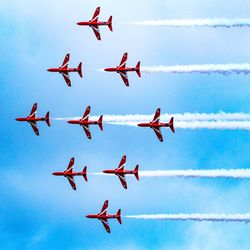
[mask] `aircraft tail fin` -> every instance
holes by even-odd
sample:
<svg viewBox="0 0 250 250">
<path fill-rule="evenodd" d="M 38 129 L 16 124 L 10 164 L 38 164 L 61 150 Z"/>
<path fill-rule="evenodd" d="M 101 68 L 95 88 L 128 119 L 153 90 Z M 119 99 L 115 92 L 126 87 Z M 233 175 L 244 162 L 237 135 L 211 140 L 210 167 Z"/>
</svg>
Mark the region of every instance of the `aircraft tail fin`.
<svg viewBox="0 0 250 250">
<path fill-rule="evenodd" d="M 169 126 L 172 132 L 175 133 L 174 122 L 174 118 L 172 117 L 169 122 Z"/>
<path fill-rule="evenodd" d="M 87 183 L 88 180 L 87 175 L 87 166 L 85 166 L 82 172 L 83 172 L 83 177 Z"/>
<path fill-rule="evenodd" d="M 138 76 L 141 77 L 140 66 L 140 61 L 139 61 L 136 66 L 135 69 Z"/>
<path fill-rule="evenodd" d="M 103 115 L 101 115 L 98 121 L 98 124 L 101 130 L 103 131 Z"/>
<path fill-rule="evenodd" d="M 119 209 L 116 215 L 116 217 L 119 223 L 122 224 L 121 215 L 121 209 Z"/>
<path fill-rule="evenodd" d="M 82 78 L 82 62 L 80 62 L 78 67 L 77 70 L 78 73 L 81 78 Z"/>
<path fill-rule="evenodd" d="M 112 22 L 112 16 L 110 16 L 110 18 L 108 20 L 108 26 L 111 32 L 113 31 Z"/>
<path fill-rule="evenodd" d="M 49 128 L 50 126 L 50 121 L 49 114 L 51 113 L 47 112 L 45 116 L 45 121 L 48 126 Z"/>
<path fill-rule="evenodd" d="M 138 168 L 139 170 L 139 165 L 137 164 L 134 170 L 134 174 L 137 180 L 139 180 L 139 175 Z"/>
</svg>

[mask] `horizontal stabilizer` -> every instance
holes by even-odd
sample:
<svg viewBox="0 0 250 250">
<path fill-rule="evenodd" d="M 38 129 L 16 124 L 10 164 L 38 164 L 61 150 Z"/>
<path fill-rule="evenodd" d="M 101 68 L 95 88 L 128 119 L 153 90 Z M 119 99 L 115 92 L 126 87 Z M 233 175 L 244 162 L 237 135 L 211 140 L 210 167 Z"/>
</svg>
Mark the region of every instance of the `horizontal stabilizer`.
<svg viewBox="0 0 250 250">
<path fill-rule="evenodd" d="M 108 20 L 108 26 L 111 32 L 113 31 L 112 22 L 112 16 L 110 16 L 110 18 Z"/>
<path fill-rule="evenodd" d="M 85 166 L 83 170 L 83 177 L 87 183 L 88 180 L 87 175 L 87 166 Z"/>
<path fill-rule="evenodd" d="M 77 70 L 78 73 L 81 78 L 82 78 L 82 62 L 80 62 L 78 67 Z"/>
<path fill-rule="evenodd" d="M 122 224 L 121 215 L 121 209 L 119 209 L 116 215 L 117 217 L 118 222 L 121 224 Z"/>
<path fill-rule="evenodd" d="M 134 174 L 137 180 L 139 180 L 139 175 L 138 171 L 139 165 L 137 164 L 134 170 Z"/>
<path fill-rule="evenodd" d="M 98 121 L 98 124 L 101 130 L 103 131 L 103 115 L 101 115 Z"/>
<path fill-rule="evenodd" d="M 169 122 L 169 126 L 172 132 L 175 133 L 174 122 L 174 118 L 172 117 Z"/>
<path fill-rule="evenodd" d="M 140 60 L 137 64 L 135 69 L 138 76 L 139 77 L 141 77 L 140 66 Z"/>
<path fill-rule="evenodd" d="M 45 121 L 48 126 L 49 128 L 50 126 L 50 121 L 49 114 L 51 113 L 47 112 L 45 117 Z"/>
</svg>

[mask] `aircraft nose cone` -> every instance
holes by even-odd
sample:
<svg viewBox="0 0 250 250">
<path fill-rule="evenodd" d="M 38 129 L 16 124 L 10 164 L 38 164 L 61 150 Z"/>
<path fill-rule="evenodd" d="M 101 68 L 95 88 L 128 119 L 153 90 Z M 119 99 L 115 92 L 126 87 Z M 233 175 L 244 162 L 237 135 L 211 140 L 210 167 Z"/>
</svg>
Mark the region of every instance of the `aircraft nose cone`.
<svg viewBox="0 0 250 250">
<path fill-rule="evenodd" d="M 88 215 L 86 215 L 86 218 L 90 218 L 90 216 Z"/>
</svg>

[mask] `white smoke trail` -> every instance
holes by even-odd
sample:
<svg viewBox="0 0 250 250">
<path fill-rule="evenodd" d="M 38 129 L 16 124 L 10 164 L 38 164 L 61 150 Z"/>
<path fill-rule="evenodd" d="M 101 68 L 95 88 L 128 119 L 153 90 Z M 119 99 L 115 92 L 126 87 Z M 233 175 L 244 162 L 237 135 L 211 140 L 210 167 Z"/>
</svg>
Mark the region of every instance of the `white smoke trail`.
<svg viewBox="0 0 250 250">
<path fill-rule="evenodd" d="M 215 73 L 219 73 L 224 75 L 228 75 L 233 73 L 240 74 L 240 73 L 249 74 L 250 72 L 250 64 L 248 63 L 244 63 L 240 64 L 212 64 L 184 65 L 164 66 L 149 66 L 143 67 L 141 68 L 141 72 L 148 73 L 202 73 L 206 74 Z"/>
<path fill-rule="evenodd" d="M 249 179 L 250 177 L 250 169 L 228 169 L 230 170 L 222 169 L 215 169 L 213 170 L 166 170 L 146 171 L 140 171 L 140 177 L 172 177 L 203 178 L 224 178 L 243 179 Z"/>
<path fill-rule="evenodd" d="M 202 221 L 223 222 L 250 222 L 250 213 L 246 213 L 248 214 L 164 214 L 144 215 L 130 215 L 124 216 L 122 217 L 136 219 L 154 220 L 158 220 L 185 221 L 190 221 L 188 220 L 195 221 Z"/>
<path fill-rule="evenodd" d="M 140 177 L 168 177 L 195 178 L 222 178 L 243 179 L 250 179 L 250 169 L 223 169 L 201 170 L 194 170 L 190 169 L 188 170 L 162 170 L 144 171 L 140 171 L 139 173 Z M 102 176 L 108 176 L 108 175 L 102 172 L 97 172 L 99 173 L 89 173 L 89 175 Z"/>
<path fill-rule="evenodd" d="M 175 123 L 175 127 L 177 128 L 186 129 L 209 129 L 226 130 L 224 129 L 231 130 L 250 130 L 250 122 L 245 122 L 239 121 L 241 122 L 235 121 L 214 121 L 205 122 L 196 121 L 192 122 L 179 122 Z"/>
<path fill-rule="evenodd" d="M 171 114 L 167 113 L 161 114 L 161 120 L 163 121 L 167 121 L 173 116 L 175 119 L 175 121 L 219 121 L 223 120 L 228 121 L 250 121 L 250 114 L 248 113 L 230 113 L 221 112 L 217 113 L 182 113 L 184 114 L 179 113 Z M 131 115 L 110 115 L 106 114 L 103 118 L 104 123 L 105 122 L 134 122 L 132 121 L 139 122 L 146 122 L 152 120 L 154 114 L 148 115 L 139 114 Z M 69 117 L 65 118 L 50 118 L 53 120 L 62 120 L 79 119 L 82 117 Z M 97 120 L 100 117 L 96 116 L 91 116 L 91 119 Z"/>
<path fill-rule="evenodd" d="M 194 121 L 192 122 L 175 122 L 174 126 L 176 127 L 174 128 L 187 129 L 201 129 L 220 130 L 250 130 L 250 121 L 202 121 Z M 137 122 L 109 122 L 109 124 L 115 125 L 132 126 L 137 126 Z"/>
<path fill-rule="evenodd" d="M 135 25 L 154 26 L 158 26 L 179 27 L 214 27 L 212 28 L 221 27 L 227 27 L 225 28 L 234 27 L 249 27 L 250 25 L 250 19 L 248 18 L 236 18 L 232 19 L 224 18 L 215 18 L 211 19 L 175 19 L 159 20 L 155 20 L 141 21 L 128 23 L 131 24 Z"/>
</svg>

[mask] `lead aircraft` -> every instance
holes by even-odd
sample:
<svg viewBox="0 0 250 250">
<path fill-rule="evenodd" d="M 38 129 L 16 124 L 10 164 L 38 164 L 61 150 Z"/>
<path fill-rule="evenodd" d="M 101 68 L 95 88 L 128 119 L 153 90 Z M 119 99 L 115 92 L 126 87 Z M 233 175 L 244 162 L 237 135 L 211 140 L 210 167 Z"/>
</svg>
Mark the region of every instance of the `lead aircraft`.
<svg viewBox="0 0 250 250">
<path fill-rule="evenodd" d="M 155 113 L 154 117 L 152 121 L 148 123 L 141 123 L 137 124 L 138 126 L 143 127 L 149 127 L 153 129 L 158 139 L 162 142 L 163 142 L 163 139 L 162 134 L 160 128 L 163 127 L 169 127 L 173 133 L 175 133 L 174 124 L 174 118 L 172 117 L 168 123 L 161 123 L 160 120 L 160 115 L 161 111 L 160 108 L 158 108 Z"/>
<path fill-rule="evenodd" d="M 50 123 L 49 112 L 46 113 L 45 117 L 36 117 L 38 104 L 36 102 L 33 106 L 29 116 L 28 116 L 24 118 L 16 118 L 17 121 L 23 121 L 28 122 L 31 126 L 36 135 L 39 136 L 39 131 L 37 126 L 37 122 L 41 121 L 45 121 L 48 126 L 50 127 Z"/>
<path fill-rule="evenodd" d="M 110 228 L 108 222 L 109 219 L 117 219 L 120 224 L 122 224 L 121 215 L 121 210 L 120 208 L 116 214 L 109 214 L 107 213 L 108 207 L 108 200 L 106 200 L 103 205 L 102 209 L 101 209 L 100 213 L 96 214 L 91 214 L 86 216 L 87 218 L 96 219 L 100 220 L 102 223 L 105 229 L 109 234 L 110 232 Z"/>
<path fill-rule="evenodd" d="M 78 22 L 77 25 L 83 26 L 87 26 L 91 27 L 95 35 L 98 40 L 101 40 L 101 34 L 100 36 L 99 26 L 108 26 L 111 32 L 112 30 L 113 32 L 112 23 L 112 17 L 111 15 L 107 22 L 100 21 L 98 20 L 100 13 L 100 7 L 97 7 L 97 8 L 91 20 L 83 22 Z"/>
<path fill-rule="evenodd" d="M 124 155 L 121 160 L 120 164 L 119 165 L 116 169 L 112 170 L 103 170 L 103 173 L 110 174 L 115 174 L 119 179 L 122 185 L 126 190 L 127 188 L 127 184 L 126 180 L 125 175 L 135 175 L 136 179 L 139 180 L 139 176 L 138 171 L 139 165 L 137 164 L 134 170 L 125 170 L 126 160 L 126 155 Z"/>
</svg>

